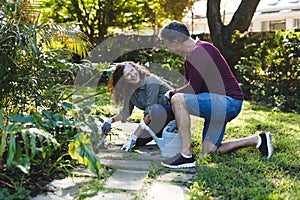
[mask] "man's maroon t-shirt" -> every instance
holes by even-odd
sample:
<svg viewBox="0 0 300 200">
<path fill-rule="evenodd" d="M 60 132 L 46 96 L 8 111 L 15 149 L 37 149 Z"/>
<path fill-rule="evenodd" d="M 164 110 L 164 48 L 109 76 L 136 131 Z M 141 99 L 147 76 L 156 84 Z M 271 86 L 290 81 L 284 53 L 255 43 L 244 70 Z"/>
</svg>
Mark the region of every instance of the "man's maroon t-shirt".
<svg viewBox="0 0 300 200">
<path fill-rule="evenodd" d="M 195 45 L 192 52 L 186 56 L 184 63 L 185 71 L 185 83 L 183 87 L 179 88 L 174 91 L 176 93 L 191 93 L 196 94 L 204 92 L 214 93 L 229 96 L 235 99 L 239 100 L 243 100 L 243 94 L 241 89 L 238 83 L 226 61 L 217 48 L 210 43 L 203 41 L 198 40 Z"/>
</svg>

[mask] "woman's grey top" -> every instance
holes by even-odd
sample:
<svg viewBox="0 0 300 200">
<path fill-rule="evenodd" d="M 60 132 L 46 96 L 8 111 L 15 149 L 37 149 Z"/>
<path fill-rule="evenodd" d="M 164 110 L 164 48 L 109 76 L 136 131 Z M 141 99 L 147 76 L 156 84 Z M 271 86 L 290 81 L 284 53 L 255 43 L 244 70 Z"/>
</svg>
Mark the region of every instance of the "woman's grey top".
<svg viewBox="0 0 300 200">
<path fill-rule="evenodd" d="M 152 75 L 147 75 L 142 77 L 141 78 L 141 86 L 130 95 L 130 94 L 125 97 L 124 102 L 123 108 L 120 113 L 121 113 L 123 117 L 122 122 L 126 122 L 127 118 L 131 115 L 134 108 L 134 106 L 138 107 L 139 109 L 144 110 L 144 116 L 148 114 L 150 106 L 151 106 L 155 104 L 162 104 L 164 101 L 164 95 L 168 90 L 172 89 L 171 87 L 156 76 Z"/>
</svg>

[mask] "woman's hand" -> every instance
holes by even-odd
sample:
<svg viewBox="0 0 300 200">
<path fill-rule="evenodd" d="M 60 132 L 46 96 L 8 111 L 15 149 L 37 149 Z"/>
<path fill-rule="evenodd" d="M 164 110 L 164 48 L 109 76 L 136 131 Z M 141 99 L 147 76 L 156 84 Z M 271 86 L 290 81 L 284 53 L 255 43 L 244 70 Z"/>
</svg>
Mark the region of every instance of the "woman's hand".
<svg viewBox="0 0 300 200">
<path fill-rule="evenodd" d="M 104 123 L 101 128 L 103 136 L 104 135 L 108 135 L 109 132 L 111 128 L 111 123 L 113 122 L 113 118 L 108 118 L 110 119 L 107 119 Z"/>
<path fill-rule="evenodd" d="M 131 152 L 133 147 L 134 147 L 137 139 L 137 136 L 136 135 L 132 135 L 131 138 L 130 137 L 124 145 L 123 143 L 123 146 L 121 148 L 122 151 L 127 151 Z"/>
</svg>

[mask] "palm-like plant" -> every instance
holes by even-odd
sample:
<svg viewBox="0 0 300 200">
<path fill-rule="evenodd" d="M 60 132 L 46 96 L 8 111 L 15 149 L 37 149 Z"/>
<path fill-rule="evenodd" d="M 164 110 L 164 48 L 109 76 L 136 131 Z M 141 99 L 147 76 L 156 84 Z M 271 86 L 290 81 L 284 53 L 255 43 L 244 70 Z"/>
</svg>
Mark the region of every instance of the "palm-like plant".
<svg viewBox="0 0 300 200">
<path fill-rule="evenodd" d="M 39 22 L 39 15 L 36 9 L 25 1 L 19 1 L 12 3 L 6 1 L 0 4 L 1 9 L 0 16 L 0 64 L 1 68 L 0 73 L 1 88 L 0 93 L 0 101 L 3 107 L 10 110 L 10 112 L 15 112 L 16 106 L 24 108 L 30 104 L 47 104 L 47 101 L 43 101 L 42 97 L 44 92 L 51 87 L 55 86 L 64 82 L 72 83 L 74 75 L 71 70 L 77 66 L 69 61 L 73 54 L 78 54 L 82 57 L 85 57 L 91 45 L 85 35 L 79 31 L 60 25 L 43 22 Z"/>
</svg>

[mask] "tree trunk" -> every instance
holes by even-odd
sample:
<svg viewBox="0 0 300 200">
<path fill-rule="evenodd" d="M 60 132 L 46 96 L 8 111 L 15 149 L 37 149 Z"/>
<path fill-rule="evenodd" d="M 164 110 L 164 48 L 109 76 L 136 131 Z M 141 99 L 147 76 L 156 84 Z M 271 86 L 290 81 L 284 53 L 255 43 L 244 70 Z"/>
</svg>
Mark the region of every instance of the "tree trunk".
<svg viewBox="0 0 300 200">
<path fill-rule="evenodd" d="M 237 49 L 231 42 L 232 36 L 236 30 L 243 32 L 247 31 L 251 22 L 253 16 L 260 0 L 242 0 L 242 1 L 229 24 L 228 25 L 224 25 L 221 18 L 220 9 L 220 4 L 221 0 L 208 0 L 207 5 L 207 13 L 208 23 L 210 31 L 210 36 L 213 43 L 221 52 L 227 61 L 230 66 L 232 67 L 237 63 L 240 58 L 241 49 Z"/>
</svg>

